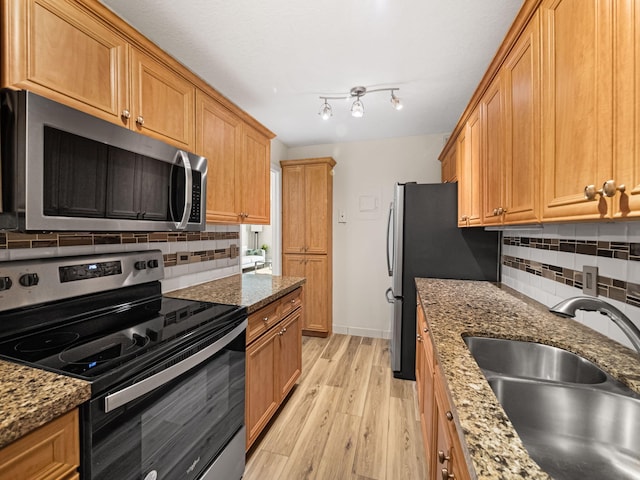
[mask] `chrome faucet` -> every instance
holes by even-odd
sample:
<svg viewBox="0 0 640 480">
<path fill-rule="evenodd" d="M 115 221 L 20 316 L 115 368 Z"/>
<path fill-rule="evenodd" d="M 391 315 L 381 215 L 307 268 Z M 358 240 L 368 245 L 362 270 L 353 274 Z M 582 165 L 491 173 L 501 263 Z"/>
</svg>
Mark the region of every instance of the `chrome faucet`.
<svg viewBox="0 0 640 480">
<path fill-rule="evenodd" d="M 608 316 L 625 334 L 629 339 L 637 352 L 640 353 L 640 330 L 627 316 L 614 306 L 596 297 L 582 296 L 567 299 L 550 308 L 549 311 L 557 315 L 564 317 L 575 317 L 576 310 L 595 311 Z"/>
</svg>

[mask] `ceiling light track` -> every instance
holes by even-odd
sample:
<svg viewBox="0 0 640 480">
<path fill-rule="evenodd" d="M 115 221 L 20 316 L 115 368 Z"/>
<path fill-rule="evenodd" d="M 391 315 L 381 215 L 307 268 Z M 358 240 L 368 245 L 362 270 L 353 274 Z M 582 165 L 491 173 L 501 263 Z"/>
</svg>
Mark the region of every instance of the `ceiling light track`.
<svg viewBox="0 0 640 480">
<path fill-rule="evenodd" d="M 320 109 L 319 114 L 324 120 L 328 120 L 333 114 L 331 105 L 328 102 L 328 100 L 338 100 L 354 98 L 355 99 L 351 107 L 351 116 L 358 118 L 363 117 L 364 113 L 364 106 L 361 99 L 363 97 L 368 93 L 381 92 L 386 91 L 391 92 L 391 96 L 390 101 L 394 109 L 401 110 L 403 106 L 399 97 L 394 94 L 400 89 L 395 87 L 371 89 L 369 90 L 363 86 L 357 86 L 352 88 L 348 94 L 337 96 L 320 96 L 319 98 L 324 101 Z"/>
</svg>

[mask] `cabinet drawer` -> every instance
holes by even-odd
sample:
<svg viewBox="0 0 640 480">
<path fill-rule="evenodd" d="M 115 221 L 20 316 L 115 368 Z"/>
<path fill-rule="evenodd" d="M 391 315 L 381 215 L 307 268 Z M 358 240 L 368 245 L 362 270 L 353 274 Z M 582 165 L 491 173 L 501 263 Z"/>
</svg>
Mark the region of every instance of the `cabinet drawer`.
<svg viewBox="0 0 640 480">
<path fill-rule="evenodd" d="M 284 318 L 297 308 L 302 305 L 301 289 L 299 288 L 294 291 L 290 293 L 283 297 L 280 301 L 280 313 L 279 311 L 280 318 Z"/>
<path fill-rule="evenodd" d="M 282 318 L 279 314 L 278 309 L 280 302 L 276 301 L 255 312 L 248 317 L 248 323 L 246 339 L 246 343 L 247 345 L 271 328 L 274 325 Z"/>
</svg>

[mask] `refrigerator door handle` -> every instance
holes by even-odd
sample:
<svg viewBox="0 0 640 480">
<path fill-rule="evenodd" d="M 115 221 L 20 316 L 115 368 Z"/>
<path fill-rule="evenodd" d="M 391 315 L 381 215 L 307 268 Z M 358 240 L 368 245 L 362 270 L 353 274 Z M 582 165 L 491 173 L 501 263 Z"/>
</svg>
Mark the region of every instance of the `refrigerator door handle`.
<svg viewBox="0 0 640 480">
<path fill-rule="evenodd" d="M 389 208 L 389 212 L 387 228 L 387 257 L 388 275 L 393 276 L 392 254 L 390 250 L 394 246 L 391 245 L 393 238 L 391 234 L 392 223 L 393 217 L 393 201 Z"/>
<path fill-rule="evenodd" d="M 388 288 L 386 291 L 385 295 L 386 295 L 387 302 L 391 304 L 395 303 L 395 299 L 393 295 L 393 291 L 392 288 Z"/>
</svg>

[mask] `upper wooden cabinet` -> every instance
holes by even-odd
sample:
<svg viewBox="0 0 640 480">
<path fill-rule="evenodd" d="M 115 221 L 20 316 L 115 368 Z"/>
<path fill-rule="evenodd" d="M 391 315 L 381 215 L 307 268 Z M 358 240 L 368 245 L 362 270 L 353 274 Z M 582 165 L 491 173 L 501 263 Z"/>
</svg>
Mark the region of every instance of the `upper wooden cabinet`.
<svg viewBox="0 0 640 480">
<path fill-rule="evenodd" d="M 446 153 L 444 153 L 441 164 L 441 181 L 444 183 L 452 183 L 457 182 L 457 160 L 455 144 L 453 144 Z"/>
<path fill-rule="evenodd" d="M 640 2 L 631 0 L 526 0 L 442 153 L 444 179 L 444 162 L 455 144 L 458 158 L 460 226 L 474 225 L 476 208 L 483 213 L 477 224 L 514 224 L 640 218 L 640 102 Z M 477 152 L 480 159 L 482 182 L 482 202 L 478 201 L 477 183 L 471 181 Z M 478 121 L 478 110 L 480 114 L 479 132 L 482 142 L 478 149 L 474 127 Z"/>
<path fill-rule="evenodd" d="M 503 159 L 504 177 L 504 223 L 510 224 L 540 222 L 539 204 L 540 168 L 540 36 L 539 15 L 536 13 L 505 60 L 501 73 L 504 95 L 504 155 Z"/>
<path fill-rule="evenodd" d="M 30 90 L 112 122 L 121 124 L 121 114 L 129 105 L 129 72 L 128 45 L 125 39 L 89 15 L 78 6 L 68 2 L 48 0 L 7 0 L 2 2 L 2 46 L 1 83 L 4 88 L 10 86 Z"/>
<path fill-rule="evenodd" d="M 331 158 L 295 160 L 281 162 L 283 173 L 282 187 L 283 203 L 283 253 L 328 254 L 331 238 L 332 204 L 332 170 L 336 162 Z"/>
<path fill-rule="evenodd" d="M 504 111 L 501 78 L 498 74 L 480 102 L 481 128 L 480 162 L 482 181 L 482 223 L 486 225 L 491 224 L 501 223 L 505 207 L 503 187 L 504 183 L 504 123 L 503 119 Z"/>
<path fill-rule="evenodd" d="M 620 185 L 625 185 L 625 193 L 617 193 L 613 200 L 614 218 L 640 217 L 640 1 L 616 2 L 614 22 L 616 26 L 615 36 L 613 89 L 614 95 L 614 119 L 615 123 L 613 145 L 614 172 L 612 178 Z"/>
<path fill-rule="evenodd" d="M 208 159 L 207 202 L 207 223 L 233 223 L 270 224 L 270 139 L 245 123 L 237 116 L 205 93 L 198 91 L 196 95 L 196 151 Z"/>
<path fill-rule="evenodd" d="M 186 148 L 194 149 L 194 115 L 195 87 L 190 82 L 161 63 L 130 46 L 131 72 L 130 109 L 129 113 L 130 118 L 125 115 L 124 120 L 132 129 Z"/>
<path fill-rule="evenodd" d="M 241 222 L 252 224 L 270 224 L 270 139 L 245 123 L 243 131 L 242 154 L 239 173 L 239 183 L 237 187 L 240 194 L 239 202 Z"/>
<path fill-rule="evenodd" d="M 543 123 L 542 146 L 542 188 L 543 218 L 560 220 L 597 219 L 610 215 L 609 203 L 600 195 L 593 201 L 585 199 L 585 186 L 594 185 L 596 190 L 611 178 L 613 127 L 613 70 L 614 4 L 624 3 L 611 0 L 584 1 L 580 0 L 546 0 L 540 7 L 542 30 L 542 119 Z"/>
<path fill-rule="evenodd" d="M 207 158 L 207 205 L 206 218 L 207 222 L 238 223 L 240 210 L 236 205 L 236 185 L 240 180 L 239 165 L 242 154 L 242 121 L 235 115 L 203 92 L 197 91 L 196 96 L 196 151 Z"/>
<path fill-rule="evenodd" d="M 467 121 L 464 131 L 458 138 L 456 147 L 458 162 L 458 181 L 459 185 L 458 198 L 459 226 L 468 226 L 479 225 L 482 219 L 481 212 L 481 186 L 482 182 L 481 173 L 481 124 L 480 109 L 476 108 Z"/>
</svg>

